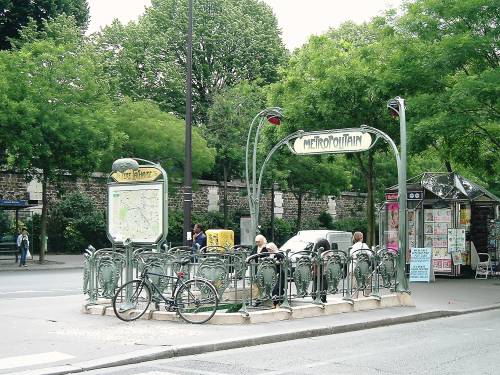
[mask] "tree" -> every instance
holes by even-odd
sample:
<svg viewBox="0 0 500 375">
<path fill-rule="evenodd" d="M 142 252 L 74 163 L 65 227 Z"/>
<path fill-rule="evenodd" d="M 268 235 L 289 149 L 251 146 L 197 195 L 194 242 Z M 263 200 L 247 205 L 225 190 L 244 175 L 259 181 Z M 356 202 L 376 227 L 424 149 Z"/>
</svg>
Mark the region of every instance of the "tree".
<svg viewBox="0 0 500 375">
<path fill-rule="evenodd" d="M 253 119 L 265 106 L 266 99 L 263 90 L 258 83 L 243 82 L 231 88 L 225 89 L 216 95 L 213 103 L 208 112 L 208 122 L 204 133 L 211 146 L 217 150 L 215 167 L 213 171 L 213 177 L 218 181 L 222 175 L 223 187 L 223 199 L 224 227 L 227 227 L 228 223 L 227 182 L 234 178 L 243 177 L 245 148 L 248 130 Z"/>
<path fill-rule="evenodd" d="M 183 173 L 184 158 L 185 128 L 184 122 L 171 114 L 161 111 L 157 105 L 150 101 L 142 101 L 134 102 L 128 98 L 124 98 L 116 109 L 116 128 L 119 134 L 123 134 L 124 138 L 120 140 L 106 157 L 102 166 L 102 170 L 109 170 L 111 164 L 114 159 L 127 156 L 141 158 L 158 162 L 167 170 L 170 178 L 181 177 Z M 210 170 L 214 164 L 215 150 L 207 146 L 207 142 L 199 133 L 199 129 L 193 129 L 192 142 L 193 173 L 196 177 Z"/>
<path fill-rule="evenodd" d="M 38 179 L 42 185 L 41 245 L 40 262 L 44 262 L 48 202 L 47 187 L 49 183 L 56 183 L 68 173 L 74 176 L 84 175 L 94 171 L 105 151 L 113 145 L 113 129 L 114 123 L 111 103 L 108 97 L 108 87 L 97 57 L 81 38 L 77 40 L 61 36 L 24 43 L 17 51 L 0 51 L 0 69 L 8 89 L 3 95 L 5 100 L 0 108 L 0 130 L 2 137 L 9 140 L 4 145 L 4 156 L 10 166 L 25 172 L 28 177 Z M 73 36 L 80 32 L 76 23 L 69 29 L 58 28 L 59 21 L 67 25 L 67 18 L 61 16 L 54 20 L 43 24 L 48 31 L 60 30 Z"/>
<path fill-rule="evenodd" d="M 19 35 L 19 33 L 32 19 L 39 28 L 43 29 L 43 22 L 62 14 L 74 17 L 78 26 L 85 30 L 89 20 L 89 9 L 87 0 L 39 0 L 35 1 L 23 0 L 0 0 L 0 50 L 11 49 L 11 39 L 16 39 Z"/>
<path fill-rule="evenodd" d="M 273 86 L 272 98 L 284 108 L 287 120 L 284 130 L 287 134 L 300 129 L 307 131 L 357 127 L 366 124 L 390 133 L 395 131 L 386 126 L 391 121 L 386 111 L 386 100 L 391 97 L 377 75 L 373 71 L 377 55 L 373 46 L 380 36 L 378 28 L 373 24 L 356 25 L 347 23 L 321 37 L 312 37 L 307 45 L 294 53 L 279 82 Z M 374 243 L 375 236 L 374 203 L 374 157 L 376 150 L 385 150 L 386 145 L 381 144 L 364 154 L 354 154 L 353 158 L 357 161 L 359 172 L 364 176 L 368 197 L 367 211 L 368 223 L 367 243 Z"/>
<path fill-rule="evenodd" d="M 250 81 L 260 78 L 265 84 L 277 80 L 277 66 L 286 59 L 286 51 L 281 40 L 276 18 L 269 7 L 259 0 L 196 0 L 194 5 L 193 54 L 193 95 L 194 119 L 199 123 L 205 123 L 207 119 L 207 112 L 216 92 L 245 80 Z M 179 115 L 184 115 L 185 110 L 184 89 L 186 64 L 187 1 L 171 0 L 154 0 L 142 18 L 136 23 L 131 23 L 126 26 L 116 23 L 105 29 L 96 39 L 96 44 L 107 59 L 111 75 L 117 76 L 117 91 L 135 99 L 150 99 L 156 101 L 165 111 L 173 111 Z"/>
<path fill-rule="evenodd" d="M 500 108 L 498 103 L 500 78 L 498 46 L 498 28 L 499 10 L 498 3 L 492 0 L 441 1 L 435 0 L 419 0 L 407 4 L 404 15 L 393 20 L 386 20 L 386 24 L 392 35 L 381 44 L 381 59 L 384 63 L 379 72 L 388 87 L 407 97 L 410 123 L 409 132 L 412 153 L 430 152 L 436 155 L 448 171 L 467 169 L 492 188 L 500 190 L 497 182 L 500 171 L 498 156 L 500 149 Z"/>
<path fill-rule="evenodd" d="M 297 200 L 297 217 L 295 230 L 298 231 L 301 229 L 303 198 L 309 195 L 313 196 L 336 195 L 341 191 L 350 188 L 350 173 L 346 173 L 346 161 L 344 157 L 320 156 L 302 156 L 286 154 L 282 154 L 276 157 L 273 174 L 282 187 L 291 191 Z M 276 165 L 287 166 L 286 168 L 281 167 L 278 170 Z"/>
</svg>

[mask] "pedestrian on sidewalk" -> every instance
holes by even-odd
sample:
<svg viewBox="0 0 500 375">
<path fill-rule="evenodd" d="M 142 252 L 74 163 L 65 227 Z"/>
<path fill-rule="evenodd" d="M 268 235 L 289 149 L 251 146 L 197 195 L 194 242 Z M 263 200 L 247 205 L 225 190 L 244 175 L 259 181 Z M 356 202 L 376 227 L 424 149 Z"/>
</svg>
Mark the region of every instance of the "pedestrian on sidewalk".
<svg viewBox="0 0 500 375">
<path fill-rule="evenodd" d="M 22 228 L 21 234 L 17 237 L 17 247 L 20 252 L 20 260 L 19 267 L 23 266 L 27 268 L 26 260 L 29 249 L 29 241 L 28 232 L 26 228 Z"/>
<path fill-rule="evenodd" d="M 324 238 L 320 238 L 315 242 L 313 250 L 318 256 L 317 263 L 313 263 L 312 269 L 313 281 L 313 295 L 315 296 L 318 291 L 319 292 L 322 303 L 327 303 L 327 292 L 328 286 L 326 274 L 324 270 L 323 258 L 321 256 L 323 253 L 330 250 L 330 244 L 328 240 Z M 318 277 L 317 272 L 321 273 L 320 274 L 320 285 L 318 289 Z M 321 250 L 321 254 L 317 253 Z"/>
</svg>

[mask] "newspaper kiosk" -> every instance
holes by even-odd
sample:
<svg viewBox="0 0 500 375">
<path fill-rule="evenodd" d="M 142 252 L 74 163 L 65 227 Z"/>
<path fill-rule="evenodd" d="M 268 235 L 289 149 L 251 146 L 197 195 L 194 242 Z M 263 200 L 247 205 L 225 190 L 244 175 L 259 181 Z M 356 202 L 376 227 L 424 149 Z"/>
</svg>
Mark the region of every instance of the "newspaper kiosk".
<svg viewBox="0 0 500 375">
<path fill-rule="evenodd" d="M 478 253 L 489 253 L 494 270 L 500 270 L 500 199 L 480 186 L 455 173 L 424 173 L 407 181 L 407 223 L 408 249 L 406 249 L 406 263 L 410 263 L 410 248 L 432 248 L 432 255 L 434 272 L 438 275 L 459 276 L 470 270 L 471 260 L 471 242 L 473 242 Z M 386 200 L 380 212 L 379 223 L 379 238 L 387 247 L 399 251 L 397 238 L 399 206 L 397 202 L 398 192 L 397 186 L 386 189 Z"/>
</svg>

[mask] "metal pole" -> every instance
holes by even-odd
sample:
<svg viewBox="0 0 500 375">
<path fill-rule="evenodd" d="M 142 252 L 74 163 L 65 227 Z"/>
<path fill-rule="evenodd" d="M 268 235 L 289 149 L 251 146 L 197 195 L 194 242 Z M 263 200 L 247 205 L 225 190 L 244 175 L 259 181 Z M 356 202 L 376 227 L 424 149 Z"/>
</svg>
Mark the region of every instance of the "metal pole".
<svg viewBox="0 0 500 375">
<path fill-rule="evenodd" d="M 184 198 L 183 205 L 184 210 L 183 221 L 183 243 L 186 247 L 190 244 L 192 199 L 192 142 L 191 138 L 192 108 L 192 44 L 193 22 L 193 0 L 188 0 L 188 21 L 187 44 L 187 51 L 186 62 L 187 66 L 186 89 L 186 101 L 185 146 L 184 182 L 184 190 L 183 194 Z"/>
<path fill-rule="evenodd" d="M 397 260 L 397 268 L 396 291 L 399 292 L 408 292 L 408 281 L 406 277 L 406 262 L 407 240 L 406 220 L 407 206 L 407 188 L 406 184 L 407 160 L 406 137 L 406 123 L 404 98 L 396 97 L 399 106 L 398 111 L 400 122 L 400 155 L 401 161 L 398 173 L 398 189 L 399 193 L 398 197 L 399 207 L 399 248 Z"/>
</svg>

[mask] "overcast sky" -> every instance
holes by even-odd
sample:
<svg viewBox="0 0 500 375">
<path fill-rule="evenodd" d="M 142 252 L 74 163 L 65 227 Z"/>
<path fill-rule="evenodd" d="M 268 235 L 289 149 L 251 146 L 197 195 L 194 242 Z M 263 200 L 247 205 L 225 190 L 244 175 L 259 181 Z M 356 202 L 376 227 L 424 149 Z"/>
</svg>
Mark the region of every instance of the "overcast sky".
<svg viewBox="0 0 500 375">
<path fill-rule="evenodd" d="M 282 30 L 283 39 L 288 49 L 293 49 L 303 44 L 313 34 L 320 34 L 330 27 L 335 27 L 348 20 L 358 23 L 365 21 L 391 7 L 399 7 L 403 0 L 267 0 L 262 0 L 272 7 L 277 17 L 279 25 Z M 89 27 L 89 32 L 93 32 L 110 23 L 115 17 L 125 23 L 131 20 L 135 20 L 143 12 L 145 7 L 150 5 L 150 0 L 88 0 L 90 8 L 91 20 Z"/>
</svg>

